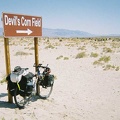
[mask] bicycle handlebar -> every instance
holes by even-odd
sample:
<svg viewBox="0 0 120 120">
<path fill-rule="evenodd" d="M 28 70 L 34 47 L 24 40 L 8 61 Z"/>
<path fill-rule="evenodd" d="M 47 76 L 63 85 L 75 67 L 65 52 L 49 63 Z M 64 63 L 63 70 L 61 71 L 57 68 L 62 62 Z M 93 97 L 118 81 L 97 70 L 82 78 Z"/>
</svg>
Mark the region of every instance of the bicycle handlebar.
<svg viewBox="0 0 120 120">
<path fill-rule="evenodd" d="M 43 73 L 44 75 L 48 75 L 51 71 L 52 70 L 48 67 L 48 63 L 47 66 L 42 66 L 42 64 L 35 65 L 35 64 L 32 66 L 37 68 L 37 72 L 38 70 L 40 72 L 39 68 L 43 68 L 44 69 Z"/>
<path fill-rule="evenodd" d="M 49 69 L 48 64 L 46 65 L 48 66 L 42 66 L 42 64 L 35 65 L 34 63 L 33 67 L 40 68 L 40 67 L 43 68 Z"/>
</svg>

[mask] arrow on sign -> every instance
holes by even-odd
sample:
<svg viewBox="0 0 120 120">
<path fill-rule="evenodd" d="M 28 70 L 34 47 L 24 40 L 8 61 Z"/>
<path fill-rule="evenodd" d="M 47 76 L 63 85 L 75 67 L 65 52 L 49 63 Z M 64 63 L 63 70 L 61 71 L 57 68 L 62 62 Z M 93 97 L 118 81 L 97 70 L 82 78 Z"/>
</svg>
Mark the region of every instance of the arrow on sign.
<svg viewBox="0 0 120 120">
<path fill-rule="evenodd" d="M 25 30 L 16 30 L 16 33 L 27 33 L 29 35 L 33 32 L 29 29 Z"/>
</svg>

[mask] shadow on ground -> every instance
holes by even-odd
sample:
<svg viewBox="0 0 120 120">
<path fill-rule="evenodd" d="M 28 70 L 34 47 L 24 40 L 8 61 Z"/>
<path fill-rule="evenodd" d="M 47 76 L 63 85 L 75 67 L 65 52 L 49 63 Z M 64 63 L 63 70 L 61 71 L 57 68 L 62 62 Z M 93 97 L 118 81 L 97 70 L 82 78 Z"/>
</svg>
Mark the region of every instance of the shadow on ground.
<svg viewBox="0 0 120 120">
<path fill-rule="evenodd" d="M 0 108 L 8 108 L 15 109 L 16 107 L 17 106 L 13 103 L 10 103 L 6 101 L 0 101 Z"/>
<path fill-rule="evenodd" d="M 6 93 L 0 93 L 0 104 L 0 108 L 9 108 L 13 109 L 17 107 L 16 106 L 14 103 L 10 103 L 7 101 L 1 100 L 3 98 L 8 96 L 8 94 Z"/>
<path fill-rule="evenodd" d="M 0 93 L 0 98 L 3 97 L 7 96 L 9 94 L 5 93 Z"/>
<path fill-rule="evenodd" d="M 9 102 L 4 100 L 3 98 L 8 96 L 8 94 L 6 93 L 1 93 L 0 96 L 0 108 L 9 108 L 13 109 L 17 108 L 16 104 L 14 103 L 9 103 Z M 38 100 L 39 99 L 41 99 L 37 96 L 32 96 L 34 97 L 30 98 L 28 104 L 30 102 L 34 102 Z"/>
</svg>

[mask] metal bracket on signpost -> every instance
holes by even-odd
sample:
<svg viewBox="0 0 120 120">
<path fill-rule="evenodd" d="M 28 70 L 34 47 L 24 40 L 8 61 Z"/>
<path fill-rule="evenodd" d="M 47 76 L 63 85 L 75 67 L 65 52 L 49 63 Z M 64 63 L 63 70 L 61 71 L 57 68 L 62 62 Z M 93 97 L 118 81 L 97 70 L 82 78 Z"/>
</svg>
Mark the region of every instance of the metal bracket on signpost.
<svg viewBox="0 0 120 120">
<path fill-rule="evenodd" d="M 9 39 L 8 38 L 4 38 L 4 42 L 5 54 L 6 68 L 6 75 L 9 75 L 11 71 L 10 64 L 10 59 L 9 46 Z M 9 89 L 8 91 L 8 102 L 13 103 L 13 99 L 9 92 Z"/>
</svg>

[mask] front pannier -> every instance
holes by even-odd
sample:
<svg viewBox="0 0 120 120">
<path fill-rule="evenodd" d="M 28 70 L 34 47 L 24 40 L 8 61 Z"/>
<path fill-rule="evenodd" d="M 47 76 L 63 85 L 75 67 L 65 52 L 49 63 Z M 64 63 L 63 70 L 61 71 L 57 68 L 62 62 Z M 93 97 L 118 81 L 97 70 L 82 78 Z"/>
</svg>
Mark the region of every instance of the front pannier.
<svg viewBox="0 0 120 120">
<path fill-rule="evenodd" d="M 54 81 L 54 75 L 49 75 L 51 74 L 48 75 L 44 77 L 43 86 L 47 87 L 51 87 L 53 85 Z"/>
</svg>

